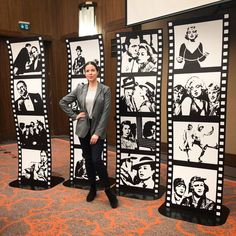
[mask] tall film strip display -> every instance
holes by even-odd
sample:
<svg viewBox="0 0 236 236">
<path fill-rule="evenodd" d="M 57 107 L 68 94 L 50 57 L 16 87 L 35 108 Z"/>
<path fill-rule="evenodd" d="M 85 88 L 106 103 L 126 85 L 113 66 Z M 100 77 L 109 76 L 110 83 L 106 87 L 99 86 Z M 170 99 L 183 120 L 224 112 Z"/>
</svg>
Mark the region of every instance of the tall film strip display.
<svg viewBox="0 0 236 236">
<path fill-rule="evenodd" d="M 84 75 L 84 66 L 86 62 L 90 61 L 94 61 L 98 66 L 100 70 L 98 80 L 100 83 L 104 83 L 105 79 L 104 70 L 105 65 L 104 62 L 104 53 L 103 38 L 101 34 L 97 34 L 99 35 L 81 37 L 71 38 L 66 39 L 66 43 L 68 60 L 68 93 L 74 90 L 78 84 L 82 83 L 87 84 L 87 80 Z M 69 118 L 70 136 L 70 180 L 71 186 L 79 187 L 88 186 L 88 179 L 85 167 L 85 163 L 82 155 L 82 151 L 80 142 L 78 137 L 75 133 L 76 127 L 76 122 Z M 107 143 L 105 139 L 104 146 L 102 157 L 105 165 L 107 165 Z M 79 112 L 78 104 L 75 102 L 71 104 L 73 110 L 77 113 Z M 99 183 L 99 178 L 97 175 L 97 180 Z"/>
<path fill-rule="evenodd" d="M 50 187 L 51 183 L 51 141 L 50 137 L 48 116 L 46 102 L 45 79 L 45 56 L 43 42 L 41 37 L 34 37 L 34 38 L 11 40 L 7 41 L 10 65 L 10 77 L 11 99 L 17 137 L 18 151 L 18 180 L 21 186 L 31 184 L 32 185 L 46 187 Z"/>
<path fill-rule="evenodd" d="M 225 140 L 226 118 L 226 105 L 227 89 L 229 42 L 229 14 L 216 17 L 210 17 L 206 19 L 199 19 L 171 22 L 168 23 L 169 38 L 169 65 L 168 88 L 167 94 L 168 98 L 168 159 L 167 190 L 165 206 L 168 208 L 175 208 L 185 210 L 189 210 L 207 215 L 210 213 L 217 218 L 221 217 L 222 209 L 224 170 Z"/>
<path fill-rule="evenodd" d="M 117 142 L 116 179 L 116 188 L 119 195 L 137 198 L 148 199 L 154 199 L 158 197 L 159 191 L 160 165 L 160 137 L 161 121 L 160 117 L 161 105 L 160 101 L 161 96 L 162 60 L 163 42 L 162 29 L 155 30 L 150 30 L 137 32 L 119 33 L 116 36 L 117 50 L 117 76 L 116 99 L 116 132 Z"/>
</svg>

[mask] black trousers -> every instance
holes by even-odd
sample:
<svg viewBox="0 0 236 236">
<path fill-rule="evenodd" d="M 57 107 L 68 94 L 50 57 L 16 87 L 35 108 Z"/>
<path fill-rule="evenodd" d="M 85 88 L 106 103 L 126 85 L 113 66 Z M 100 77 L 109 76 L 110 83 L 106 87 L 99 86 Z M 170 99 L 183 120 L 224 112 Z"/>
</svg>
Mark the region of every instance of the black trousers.
<svg viewBox="0 0 236 236">
<path fill-rule="evenodd" d="M 90 140 L 91 136 L 89 131 L 85 138 L 79 138 L 81 144 L 82 150 L 82 155 L 85 160 L 85 165 L 88 178 L 91 185 L 95 185 L 96 179 L 96 174 L 98 175 L 104 187 L 107 188 L 110 186 L 108 174 L 107 170 L 101 157 L 102 155 L 103 147 L 104 143 L 104 139 L 98 139 L 96 144 L 90 144 Z"/>
</svg>

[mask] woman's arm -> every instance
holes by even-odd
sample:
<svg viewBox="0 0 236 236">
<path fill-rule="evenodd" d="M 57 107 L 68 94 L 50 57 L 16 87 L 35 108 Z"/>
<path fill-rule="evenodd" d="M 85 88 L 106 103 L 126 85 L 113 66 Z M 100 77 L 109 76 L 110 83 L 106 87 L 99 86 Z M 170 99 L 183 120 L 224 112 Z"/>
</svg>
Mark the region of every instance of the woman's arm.
<svg viewBox="0 0 236 236">
<path fill-rule="evenodd" d="M 62 110 L 70 117 L 75 120 L 77 116 L 77 114 L 73 111 L 71 106 L 69 106 L 73 101 L 77 100 L 77 95 L 78 87 L 71 92 L 62 98 L 59 102 L 59 104 Z"/>
</svg>

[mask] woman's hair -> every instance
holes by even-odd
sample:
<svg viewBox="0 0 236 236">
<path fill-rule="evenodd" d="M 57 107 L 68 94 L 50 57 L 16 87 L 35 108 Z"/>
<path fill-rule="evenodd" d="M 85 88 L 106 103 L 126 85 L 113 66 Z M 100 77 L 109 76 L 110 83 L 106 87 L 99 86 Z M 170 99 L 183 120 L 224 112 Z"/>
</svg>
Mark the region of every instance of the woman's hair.
<svg viewBox="0 0 236 236">
<path fill-rule="evenodd" d="M 136 124 L 132 123 L 130 122 L 132 121 L 126 120 L 122 122 L 121 125 L 121 135 L 123 135 L 123 129 L 125 125 L 128 125 L 130 128 L 130 133 L 128 137 L 128 138 L 132 140 L 132 138 L 133 140 L 136 134 L 136 129 L 135 131 L 136 127 Z"/>
<path fill-rule="evenodd" d="M 198 37 L 198 35 L 197 30 L 195 26 L 191 26 L 187 28 L 185 36 L 185 39 L 189 40 L 188 32 L 191 31 L 195 31 L 196 35 L 195 39 L 194 40 Z"/>
<path fill-rule="evenodd" d="M 201 85 L 203 91 L 207 90 L 206 89 L 205 83 L 200 78 L 196 76 L 192 76 L 186 83 L 185 87 L 187 91 L 188 94 L 191 94 L 191 87 L 194 82 L 199 85 Z"/>
<path fill-rule="evenodd" d="M 144 125 L 143 131 L 143 135 L 146 139 L 147 138 L 153 134 L 151 131 L 152 127 L 155 126 L 155 122 L 153 121 L 147 121 Z"/>
<path fill-rule="evenodd" d="M 99 67 L 95 61 L 89 61 L 87 62 L 86 62 L 83 68 L 85 70 L 87 65 L 93 65 L 99 73 Z"/>
<path fill-rule="evenodd" d="M 208 91 L 211 90 L 211 91 L 215 91 L 219 93 L 220 93 L 220 88 L 218 84 L 214 83 L 210 83 L 208 87 Z"/>
<path fill-rule="evenodd" d="M 144 43 L 140 43 L 139 48 L 140 50 L 140 48 L 144 48 L 149 56 L 150 56 L 149 61 L 150 61 L 155 64 L 157 61 L 157 56 L 156 52 L 155 54 L 153 49 L 149 44 L 142 42 Z"/>
</svg>

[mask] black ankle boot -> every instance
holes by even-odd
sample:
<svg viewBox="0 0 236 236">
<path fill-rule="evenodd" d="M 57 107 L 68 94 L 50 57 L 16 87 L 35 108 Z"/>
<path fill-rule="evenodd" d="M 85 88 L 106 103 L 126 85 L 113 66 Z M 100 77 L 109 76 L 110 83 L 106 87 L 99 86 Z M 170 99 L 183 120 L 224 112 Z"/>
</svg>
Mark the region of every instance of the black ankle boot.
<svg viewBox="0 0 236 236">
<path fill-rule="evenodd" d="M 114 194 L 110 188 L 106 188 L 108 189 L 105 189 L 105 192 L 109 200 L 110 204 L 112 208 L 117 208 L 118 204 L 118 200 L 115 194 L 115 192 Z"/>
<path fill-rule="evenodd" d="M 92 187 L 91 187 L 86 199 L 87 202 L 90 202 L 94 200 L 96 196 L 96 188 Z"/>
</svg>

